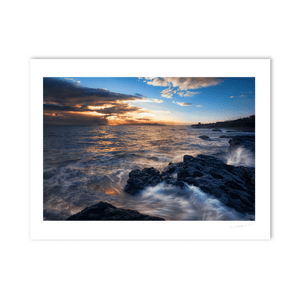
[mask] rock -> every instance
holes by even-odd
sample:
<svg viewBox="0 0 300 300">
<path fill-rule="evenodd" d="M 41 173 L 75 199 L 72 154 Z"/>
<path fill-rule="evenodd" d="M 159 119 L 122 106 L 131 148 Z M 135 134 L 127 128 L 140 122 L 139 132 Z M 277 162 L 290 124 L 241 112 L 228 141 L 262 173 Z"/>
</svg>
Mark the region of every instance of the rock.
<svg viewBox="0 0 300 300">
<path fill-rule="evenodd" d="M 152 167 L 150 168 L 145 168 L 141 171 L 137 169 L 130 172 L 129 175 L 129 181 L 128 179 L 127 184 L 125 187 L 125 192 L 130 193 L 128 194 L 134 195 L 136 194 L 146 186 L 154 186 L 161 182 L 160 172 L 154 168 Z"/>
<path fill-rule="evenodd" d="M 229 151 L 232 151 L 239 147 L 242 147 L 255 153 L 255 136 L 236 136 L 229 140 L 230 148 L 229 146 Z"/>
<path fill-rule="evenodd" d="M 163 182 L 184 188 L 186 184 L 198 187 L 204 192 L 220 200 L 225 205 L 236 210 L 241 213 L 255 213 L 255 169 L 252 167 L 245 167 L 228 165 L 218 158 L 201 154 L 195 157 L 188 155 L 183 156 L 183 162 L 170 164 L 160 174 L 158 170 L 152 169 L 150 177 L 147 182 L 143 180 L 143 184 L 136 187 L 132 177 L 130 177 L 125 188 L 125 191 L 133 194 L 148 186 L 153 186 Z M 129 173 L 135 174 L 140 183 L 144 175 L 144 170 L 140 172 Z"/>
<path fill-rule="evenodd" d="M 208 140 L 210 138 L 208 136 L 204 135 L 198 137 L 204 140 Z"/>
<path fill-rule="evenodd" d="M 218 129 L 212 129 L 212 131 L 217 132 L 222 132 L 222 130 Z"/>
<path fill-rule="evenodd" d="M 230 138 L 230 136 L 222 135 L 218 138 Z"/>
<path fill-rule="evenodd" d="M 139 213 L 138 211 L 127 209 L 118 208 L 106 202 L 101 202 L 94 205 L 86 208 L 80 212 L 69 217 L 67 220 L 71 221 L 98 220 L 109 220 L 113 221 L 126 220 L 130 221 L 135 220 L 141 220 L 146 221 L 151 220 L 164 221 L 163 218 L 151 216 Z"/>
<path fill-rule="evenodd" d="M 132 171 L 129 173 L 129 176 L 130 178 L 140 175 L 141 171 L 137 169 Z"/>
</svg>

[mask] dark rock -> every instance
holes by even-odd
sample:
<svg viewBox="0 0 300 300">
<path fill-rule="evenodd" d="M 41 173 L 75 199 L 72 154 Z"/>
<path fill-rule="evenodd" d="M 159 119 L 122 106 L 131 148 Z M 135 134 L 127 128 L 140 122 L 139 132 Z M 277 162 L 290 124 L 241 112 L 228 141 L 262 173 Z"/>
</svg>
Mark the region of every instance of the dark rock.
<svg viewBox="0 0 300 300">
<path fill-rule="evenodd" d="M 186 169 L 182 169 L 178 171 L 177 175 L 177 179 L 179 180 L 184 179 L 191 176 L 189 171 Z"/>
<path fill-rule="evenodd" d="M 140 175 L 141 171 L 137 169 L 132 171 L 129 173 L 129 176 L 130 178 L 133 177 Z"/>
<path fill-rule="evenodd" d="M 166 173 L 171 174 L 175 172 L 176 170 L 176 165 L 175 167 L 172 163 L 172 165 L 169 165 L 167 169 L 165 171 Z"/>
<path fill-rule="evenodd" d="M 139 213 L 138 211 L 127 209 L 118 208 L 106 202 L 101 202 L 94 205 L 86 208 L 80 212 L 69 217 L 67 220 L 74 221 L 79 220 L 77 221 L 91 220 L 89 221 L 96 220 L 109 220 L 113 221 L 126 220 L 130 221 L 135 220 L 146 220 L 144 221 L 151 220 L 164 221 L 163 218 L 151 216 Z"/>
<path fill-rule="evenodd" d="M 222 132 L 222 130 L 218 129 L 212 129 L 212 131 L 217 132 Z"/>
<path fill-rule="evenodd" d="M 204 140 L 208 140 L 210 138 L 208 136 L 204 135 L 198 137 Z"/>
<path fill-rule="evenodd" d="M 162 182 L 184 188 L 186 184 L 195 186 L 200 188 L 203 192 L 207 193 L 216 198 L 229 207 L 233 208 L 242 213 L 255 213 L 255 169 L 252 167 L 247 167 L 228 165 L 218 158 L 201 154 L 195 157 L 188 155 L 184 155 L 182 163 L 176 163 L 170 164 L 165 168 L 161 174 L 154 168 L 144 170 L 140 172 L 132 172 L 125 188 L 125 191 L 133 195 L 147 186 L 154 186 Z M 138 180 L 134 181 L 132 174 L 135 174 Z M 148 181 L 143 179 L 147 173 Z"/>
<path fill-rule="evenodd" d="M 195 160 L 196 159 L 192 156 L 188 155 L 184 155 L 183 160 L 184 163 L 190 162 Z"/>
<path fill-rule="evenodd" d="M 236 136 L 229 140 L 230 148 L 229 146 L 229 151 L 232 151 L 239 147 L 242 147 L 255 153 L 255 136 Z"/>
<path fill-rule="evenodd" d="M 192 177 L 186 177 L 184 178 L 184 182 L 185 182 L 190 185 L 199 186 L 199 184 L 198 180 Z"/>
<path fill-rule="evenodd" d="M 230 138 L 230 136 L 222 135 L 218 138 Z"/>
<path fill-rule="evenodd" d="M 156 169 L 152 167 L 150 168 L 145 168 L 141 171 L 137 169 L 130 172 L 129 175 L 129 180 L 128 180 L 124 190 L 128 193 L 132 195 L 136 194 L 147 186 L 154 186 L 161 182 L 160 172 Z M 170 170 L 174 167 L 170 166 Z"/>
</svg>

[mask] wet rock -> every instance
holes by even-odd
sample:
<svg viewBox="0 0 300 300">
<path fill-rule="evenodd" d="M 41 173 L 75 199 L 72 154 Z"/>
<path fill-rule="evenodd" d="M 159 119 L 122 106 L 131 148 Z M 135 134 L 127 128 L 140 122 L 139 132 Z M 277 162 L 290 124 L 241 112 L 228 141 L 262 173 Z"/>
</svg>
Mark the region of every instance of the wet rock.
<svg viewBox="0 0 300 300">
<path fill-rule="evenodd" d="M 177 168 L 176 165 L 175 165 L 171 163 L 170 165 L 169 163 L 169 166 L 163 170 L 163 173 L 167 174 L 171 174 L 175 172 Z"/>
<path fill-rule="evenodd" d="M 129 180 L 128 180 L 124 190 L 128 193 L 132 195 L 136 194 L 147 186 L 154 186 L 160 183 L 161 181 L 160 172 L 156 169 L 152 167 L 150 168 L 144 168 L 142 171 L 137 169 L 130 172 L 129 175 Z"/>
<path fill-rule="evenodd" d="M 212 131 L 217 132 L 222 132 L 222 130 L 218 129 L 212 129 Z"/>
<path fill-rule="evenodd" d="M 129 174 L 135 174 L 138 180 L 135 182 L 131 176 L 128 181 L 124 191 L 135 194 L 148 186 L 154 186 L 162 182 L 184 188 L 186 184 L 198 187 L 204 192 L 216 198 L 229 207 L 235 209 L 241 213 L 255 213 L 255 169 L 252 167 L 247 167 L 228 165 L 218 158 L 201 154 L 195 157 L 188 155 L 183 156 L 183 162 L 170 164 L 165 168 L 161 174 L 153 167 L 151 171 L 147 170 L 151 178 L 147 181 L 142 179 L 146 170 Z"/>
<path fill-rule="evenodd" d="M 101 202 L 94 205 L 86 208 L 80 212 L 69 217 L 67 220 L 72 221 L 77 221 L 109 220 L 114 221 L 129 220 L 127 221 L 138 220 L 144 221 L 151 220 L 164 221 L 164 219 L 159 217 L 151 216 L 139 213 L 138 211 L 127 209 L 118 208 L 106 202 Z"/>
<path fill-rule="evenodd" d="M 132 178 L 140 175 L 141 171 L 137 169 L 135 170 L 134 170 L 129 173 L 129 177 Z"/>
<path fill-rule="evenodd" d="M 198 137 L 204 140 L 208 140 L 210 138 L 208 136 L 204 135 Z"/>
<path fill-rule="evenodd" d="M 218 138 L 230 138 L 230 136 L 222 135 Z"/>
<path fill-rule="evenodd" d="M 255 153 L 255 136 L 236 136 L 229 140 L 230 148 L 229 146 L 229 151 L 232 151 L 239 147 L 242 147 Z"/>
</svg>

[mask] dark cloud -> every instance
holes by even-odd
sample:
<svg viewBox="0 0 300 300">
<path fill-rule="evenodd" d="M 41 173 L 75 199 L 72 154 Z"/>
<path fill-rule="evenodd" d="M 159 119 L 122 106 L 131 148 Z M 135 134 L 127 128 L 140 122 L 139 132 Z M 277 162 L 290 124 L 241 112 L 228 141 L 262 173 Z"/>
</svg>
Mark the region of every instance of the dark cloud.
<svg viewBox="0 0 300 300">
<path fill-rule="evenodd" d="M 48 103 L 77 104 L 84 104 L 91 105 L 92 102 L 94 106 L 95 105 L 100 104 L 104 102 L 106 103 L 111 101 L 122 100 L 128 100 L 141 99 L 144 97 L 141 95 L 129 95 L 112 92 L 105 89 L 100 89 L 90 88 L 84 87 L 76 83 L 69 81 L 59 79 L 55 78 L 50 78 L 44 77 L 44 102 Z"/>
<path fill-rule="evenodd" d="M 46 103 L 43 105 L 44 111 L 50 110 L 48 111 L 81 111 L 79 110 L 75 107 L 73 107 L 69 105 L 65 105 L 49 104 Z"/>
<path fill-rule="evenodd" d="M 108 124 L 110 118 L 117 118 L 121 120 L 131 119 L 125 114 L 137 113 L 144 111 L 143 109 L 129 105 L 131 103 L 145 101 L 145 98 L 140 94 L 130 95 L 112 92 L 105 89 L 99 89 L 83 87 L 76 81 L 44 77 L 44 124 L 70 125 L 91 124 Z"/>
</svg>

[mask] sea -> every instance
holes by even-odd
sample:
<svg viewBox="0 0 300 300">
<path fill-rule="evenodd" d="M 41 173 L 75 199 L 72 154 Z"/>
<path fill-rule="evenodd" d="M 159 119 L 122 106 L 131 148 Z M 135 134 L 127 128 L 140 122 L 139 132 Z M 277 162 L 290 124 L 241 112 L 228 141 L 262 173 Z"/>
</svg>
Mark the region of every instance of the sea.
<svg viewBox="0 0 300 300">
<path fill-rule="evenodd" d="M 143 190 L 140 194 L 132 196 L 124 192 L 129 172 L 135 169 L 142 169 L 148 167 L 153 167 L 161 171 L 171 163 L 183 162 L 183 155 L 195 156 L 199 154 L 211 155 L 220 158 L 227 164 L 254 167 L 255 161 L 254 155 L 248 150 L 241 148 L 234 153 L 228 153 L 229 138 L 220 138 L 221 135 L 233 136 L 242 135 L 254 135 L 254 133 L 238 132 L 227 132 L 226 128 L 219 132 L 215 132 L 210 129 L 201 129 L 188 126 L 120 126 L 48 126 L 44 125 L 44 149 L 43 164 L 44 176 L 43 197 L 44 220 L 65 220 L 70 216 L 100 201 L 108 202 L 117 207 L 136 210 L 145 214 L 161 217 L 167 220 L 244 220 L 251 219 L 251 216 L 240 214 L 236 211 L 224 205 L 217 199 L 205 193 L 197 187 L 187 185 L 183 188 L 162 183 L 154 187 L 149 187 Z M 203 140 L 199 138 L 200 134 L 209 136 L 211 140 Z"/>
</svg>

